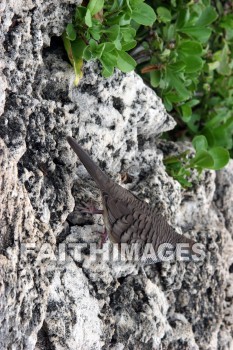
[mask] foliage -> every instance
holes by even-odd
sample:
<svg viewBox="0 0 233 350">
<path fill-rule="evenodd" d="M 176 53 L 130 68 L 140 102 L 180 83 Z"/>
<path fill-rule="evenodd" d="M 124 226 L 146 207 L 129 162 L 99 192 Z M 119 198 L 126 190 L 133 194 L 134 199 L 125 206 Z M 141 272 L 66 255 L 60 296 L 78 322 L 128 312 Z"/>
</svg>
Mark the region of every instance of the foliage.
<svg viewBox="0 0 233 350">
<path fill-rule="evenodd" d="M 71 63 L 74 68 L 76 77 L 75 84 L 77 85 L 82 75 L 81 69 L 83 60 L 89 60 L 98 59 L 101 63 L 103 68 L 102 73 L 104 77 L 112 76 L 115 66 L 123 72 L 128 72 L 134 69 L 136 65 L 135 61 L 127 52 L 136 46 L 137 43 L 135 39 L 136 33 L 135 26 L 143 25 L 150 26 L 154 23 L 156 16 L 154 10 L 142 0 L 116 0 L 112 1 L 96 0 L 90 0 L 87 7 L 79 6 L 77 8 L 72 22 L 67 25 L 66 30 L 63 34 L 63 41 Z"/>
<path fill-rule="evenodd" d="M 218 170 L 222 168 L 228 163 L 229 159 L 229 154 L 227 150 L 222 147 L 209 147 L 206 137 L 202 135 L 197 135 L 199 136 L 195 136 L 192 142 L 194 148 L 196 152 L 193 158 L 190 157 L 189 151 L 186 151 L 179 155 L 175 156 L 167 157 L 164 161 L 168 174 L 175 178 L 176 180 L 180 182 L 182 186 L 190 188 L 191 184 L 188 180 L 191 174 L 191 169 L 196 169 L 199 175 L 205 169 Z"/>
<path fill-rule="evenodd" d="M 205 169 L 219 169 L 225 166 L 229 160 L 229 153 L 233 157 L 233 78 L 232 74 L 233 62 L 233 5 L 227 2 L 223 5 L 220 1 L 211 2 L 207 0 L 192 1 L 188 2 L 171 0 L 172 1 L 149 1 L 150 5 L 156 9 L 157 21 L 148 35 L 142 27 L 138 29 L 137 38 L 138 43 L 137 52 L 140 62 L 138 70 L 162 98 L 167 110 L 171 112 L 179 125 L 166 136 L 174 140 L 191 139 L 197 135 L 202 135 L 202 140 L 205 138 L 209 148 L 207 153 L 203 143 L 201 165 L 198 170 Z M 196 165 L 196 161 L 200 156 L 200 147 L 191 165 L 185 155 L 180 155 L 181 161 L 172 165 L 165 162 L 168 170 L 182 185 L 187 182 L 188 175 L 187 170 Z M 215 159 L 215 165 L 209 166 L 210 156 Z"/>
<path fill-rule="evenodd" d="M 191 99 L 197 89 L 199 81 L 199 75 L 203 70 L 205 62 L 204 56 L 206 52 L 207 43 L 211 35 L 210 24 L 215 21 L 218 15 L 215 9 L 211 5 L 205 6 L 202 1 L 195 2 L 191 2 L 184 4 L 180 2 L 179 6 L 173 1 L 169 7 L 158 6 L 156 11 L 158 15 L 158 22 L 151 33 L 151 38 L 144 34 L 140 37 L 140 30 L 138 34 L 138 39 L 141 40 L 144 51 L 151 51 L 150 64 L 143 68 L 141 73 L 149 73 L 149 77 L 151 85 L 160 91 L 166 106 L 169 111 L 176 105 L 181 113 L 182 118 L 186 121 L 191 117 L 192 107 L 200 102 L 196 99 Z M 154 2 L 158 4 L 159 0 Z M 164 1 L 160 3 L 164 4 Z"/>
<path fill-rule="evenodd" d="M 193 139 L 193 143 L 196 153 L 193 159 L 188 152 L 165 159 L 167 171 L 184 186 L 190 186 L 189 177 L 192 169 L 196 169 L 199 174 L 204 169 L 213 169 L 217 170 L 225 166 L 233 155 L 233 77 L 232 73 L 233 65 L 233 5 L 229 1 L 192 0 L 188 2 L 180 0 L 143 0 L 90 0 L 87 7 L 82 6 L 77 7 L 72 23 L 68 24 L 63 35 L 65 47 L 76 74 L 76 85 L 82 75 L 81 69 L 83 60 L 97 59 L 102 63 L 102 73 L 104 77 L 110 77 L 116 67 L 124 72 L 128 72 L 136 67 L 137 71 L 162 99 L 167 109 L 177 121 L 177 127 L 165 136 L 170 139 L 175 140 Z"/>
</svg>

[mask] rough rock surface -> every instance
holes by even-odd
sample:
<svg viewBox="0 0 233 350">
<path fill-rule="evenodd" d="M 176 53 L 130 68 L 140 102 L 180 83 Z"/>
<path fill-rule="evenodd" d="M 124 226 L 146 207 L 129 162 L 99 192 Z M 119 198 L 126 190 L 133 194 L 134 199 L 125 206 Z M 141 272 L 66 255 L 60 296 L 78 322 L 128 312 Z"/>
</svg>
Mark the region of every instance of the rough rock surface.
<svg viewBox="0 0 233 350">
<path fill-rule="evenodd" d="M 0 203 L 0 349 L 85 349 L 233 349 L 232 278 L 233 274 L 232 219 L 232 200 L 233 196 L 232 163 L 224 170 L 217 173 L 206 172 L 192 190 L 183 191 L 177 183 L 167 176 L 162 163 L 162 156 L 178 151 L 182 146 L 157 140 L 159 134 L 174 127 L 174 122 L 167 114 L 159 98 L 133 73 L 125 75 L 117 71 L 111 79 L 100 78 L 98 64 L 86 65 L 83 79 L 76 89 L 73 85 L 73 73 L 58 37 L 71 17 L 76 1 L 43 0 L 39 2 L 27 0 L 2 1 L 0 5 L 1 25 L 0 38 L 1 72 L 0 79 Z M 206 251 L 205 259 L 197 263 L 169 262 L 146 266 L 144 275 L 139 267 L 129 262 L 94 260 L 89 248 L 90 243 L 98 242 L 100 236 L 95 232 L 101 229 L 101 218 L 80 214 L 77 207 L 91 199 L 98 202 L 99 193 L 65 140 L 67 134 L 78 139 L 107 173 L 128 188 L 145 200 L 160 208 L 177 230 L 204 244 Z M 81 243 L 86 246 L 81 257 L 77 256 L 76 247 Z M 108 241 L 103 247 L 102 255 L 106 256 L 111 245 Z"/>
</svg>

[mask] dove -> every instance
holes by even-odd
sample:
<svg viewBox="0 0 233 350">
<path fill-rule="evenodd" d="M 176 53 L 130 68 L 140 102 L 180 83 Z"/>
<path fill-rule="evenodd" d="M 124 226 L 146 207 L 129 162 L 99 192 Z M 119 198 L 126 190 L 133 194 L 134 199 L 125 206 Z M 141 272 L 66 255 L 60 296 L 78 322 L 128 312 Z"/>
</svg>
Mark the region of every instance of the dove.
<svg viewBox="0 0 233 350">
<path fill-rule="evenodd" d="M 70 145 L 90 175 L 94 180 L 101 192 L 103 208 L 103 218 L 105 227 L 110 240 L 114 243 L 120 244 L 125 243 L 130 245 L 137 243 L 142 247 L 151 244 L 156 254 L 161 244 L 171 244 L 174 248 L 177 243 L 185 243 L 189 253 L 192 252 L 192 248 L 195 242 L 185 236 L 178 234 L 172 226 L 168 224 L 166 219 L 156 208 L 152 208 L 148 203 L 139 198 L 131 192 L 115 182 L 110 177 L 106 175 L 74 138 L 68 136 L 67 140 Z"/>
</svg>

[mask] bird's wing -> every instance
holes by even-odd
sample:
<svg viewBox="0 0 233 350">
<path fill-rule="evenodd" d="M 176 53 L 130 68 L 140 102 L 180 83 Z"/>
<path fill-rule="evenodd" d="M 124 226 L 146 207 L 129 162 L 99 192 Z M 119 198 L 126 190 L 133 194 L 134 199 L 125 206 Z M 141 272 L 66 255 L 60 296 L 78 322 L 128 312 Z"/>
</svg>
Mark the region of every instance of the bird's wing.
<svg viewBox="0 0 233 350">
<path fill-rule="evenodd" d="M 144 203 L 128 194 L 127 192 L 123 192 L 123 196 L 125 194 L 122 199 L 118 197 L 105 192 L 102 193 L 103 200 L 103 204 L 105 209 L 107 222 L 107 226 L 110 232 L 109 233 L 110 237 L 114 242 L 119 243 L 129 243 L 127 244 L 137 243 L 137 241 L 144 242 L 146 243 L 148 234 L 151 230 L 151 218 L 147 211 L 144 211 L 140 206 Z"/>
<path fill-rule="evenodd" d="M 109 234 L 112 240 L 117 243 L 121 243 L 122 235 L 132 226 L 133 220 L 132 211 L 130 207 L 127 202 L 123 201 L 120 199 L 110 195 L 106 192 L 103 192 L 102 195 L 103 201 L 103 205 L 105 209 L 107 224 L 106 226 L 109 228 Z"/>
</svg>

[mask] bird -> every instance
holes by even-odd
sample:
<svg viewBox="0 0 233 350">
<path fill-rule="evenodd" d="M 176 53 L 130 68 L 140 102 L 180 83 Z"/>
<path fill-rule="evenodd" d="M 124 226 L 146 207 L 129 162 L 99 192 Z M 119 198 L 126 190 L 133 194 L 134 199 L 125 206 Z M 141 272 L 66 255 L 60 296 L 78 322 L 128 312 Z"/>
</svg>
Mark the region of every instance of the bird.
<svg viewBox="0 0 233 350">
<path fill-rule="evenodd" d="M 152 245 L 154 252 L 157 253 L 161 244 L 169 245 L 175 248 L 178 243 L 186 244 L 189 257 L 195 242 L 191 239 L 177 233 L 173 227 L 168 223 L 165 216 L 155 208 L 151 207 L 148 203 L 140 199 L 130 191 L 126 189 L 114 181 L 102 171 L 98 165 L 94 162 L 88 154 L 73 137 L 68 136 L 67 141 L 99 188 L 101 192 L 102 198 L 103 211 L 97 211 L 103 213 L 103 219 L 107 234 L 112 242 L 120 245 L 124 243 L 130 245 L 135 244 L 139 244 L 141 254 L 144 247 L 149 244 Z M 158 257 L 155 257 L 154 261 L 158 260 Z"/>
</svg>

